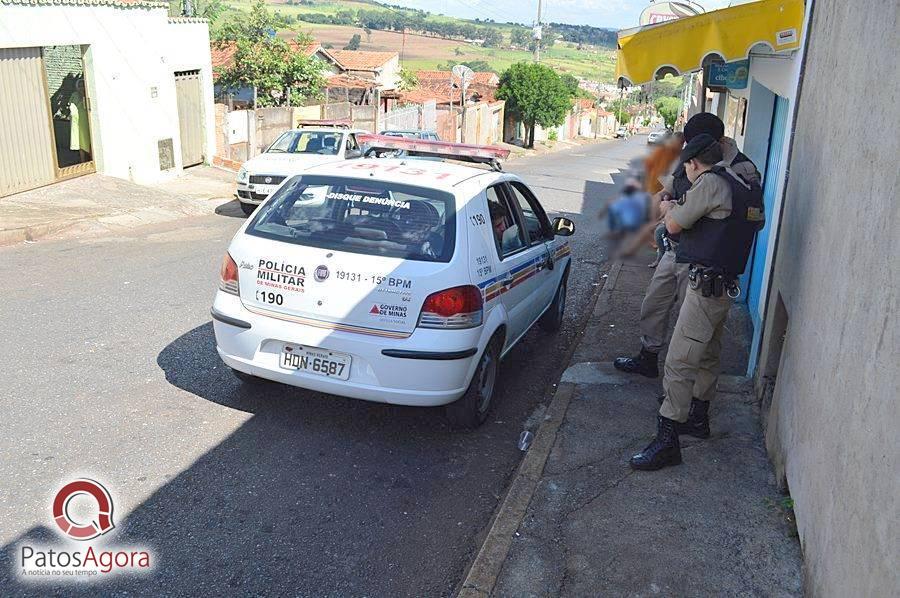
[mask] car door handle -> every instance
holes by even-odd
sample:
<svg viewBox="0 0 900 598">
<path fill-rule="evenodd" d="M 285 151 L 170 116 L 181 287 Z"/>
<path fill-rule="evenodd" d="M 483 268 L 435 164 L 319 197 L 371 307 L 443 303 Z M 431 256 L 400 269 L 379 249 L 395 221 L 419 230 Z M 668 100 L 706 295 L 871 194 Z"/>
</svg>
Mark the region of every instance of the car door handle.
<svg viewBox="0 0 900 598">
<path fill-rule="evenodd" d="M 507 286 L 509 285 L 513 282 L 513 278 L 511 277 L 500 280 L 502 285 Z"/>
</svg>

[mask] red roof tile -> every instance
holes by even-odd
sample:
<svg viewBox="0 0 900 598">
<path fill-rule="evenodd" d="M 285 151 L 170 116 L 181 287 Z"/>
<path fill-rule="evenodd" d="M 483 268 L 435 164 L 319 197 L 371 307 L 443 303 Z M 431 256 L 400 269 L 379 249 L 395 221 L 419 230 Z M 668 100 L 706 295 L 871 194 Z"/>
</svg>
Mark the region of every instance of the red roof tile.
<svg viewBox="0 0 900 598">
<path fill-rule="evenodd" d="M 349 70 L 374 70 L 384 66 L 389 61 L 398 56 L 398 52 L 385 52 L 342 50 L 329 50 L 328 53 L 333 57 L 345 68 Z"/>
<path fill-rule="evenodd" d="M 210 45 L 212 68 L 230 66 L 232 62 L 237 48 L 235 42 L 212 42 Z M 313 55 L 321 49 L 321 44 L 315 42 L 302 46 L 293 41 L 288 41 L 289 45 L 296 51 L 301 52 L 308 57 Z"/>
<path fill-rule="evenodd" d="M 331 88 L 348 88 L 367 89 L 376 87 L 376 82 L 349 75 L 345 75 L 341 74 L 330 77 L 326 80 L 326 87 Z"/>
<path fill-rule="evenodd" d="M 449 81 L 451 77 L 451 71 L 433 71 L 424 70 L 415 72 L 418 80 L 440 80 Z M 496 86 L 499 82 L 499 78 L 497 74 L 492 72 L 475 72 L 474 75 L 473 83 Z"/>
</svg>

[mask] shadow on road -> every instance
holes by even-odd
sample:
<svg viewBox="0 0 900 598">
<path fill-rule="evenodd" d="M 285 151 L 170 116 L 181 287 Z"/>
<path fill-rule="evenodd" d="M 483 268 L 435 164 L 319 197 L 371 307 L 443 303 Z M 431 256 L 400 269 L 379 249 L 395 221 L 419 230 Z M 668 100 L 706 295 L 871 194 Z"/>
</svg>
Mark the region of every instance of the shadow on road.
<svg viewBox="0 0 900 598">
<path fill-rule="evenodd" d="M 243 219 L 247 217 L 242 210 L 240 203 L 236 198 L 220 205 L 215 208 L 215 214 L 224 216 Z"/>
</svg>

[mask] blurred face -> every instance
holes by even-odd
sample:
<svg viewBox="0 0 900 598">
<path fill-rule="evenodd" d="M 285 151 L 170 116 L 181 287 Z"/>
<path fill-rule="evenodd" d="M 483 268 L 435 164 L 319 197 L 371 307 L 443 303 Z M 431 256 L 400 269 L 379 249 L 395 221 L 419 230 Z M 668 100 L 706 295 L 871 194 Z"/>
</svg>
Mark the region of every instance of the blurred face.
<svg viewBox="0 0 900 598">
<path fill-rule="evenodd" d="M 504 217 L 501 216 L 493 220 L 493 229 L 495 234 L 498 239 L 502 238 L 504 232 L 508 228 Z"/>
<path fill-rule="evenodd" d="M 680 151 L 684 145 L 684 141 L 682 136 L 676 135 L 671 138 L 667 143 L 670 149 L 676 150 Z"/>
<path fill-rule="evenodd" d="M 695 159 L 691 159 L 685 163 L 685 173 L 690 182 L 693 184 L 701 172 L 701 168 L 699 163 Z"/>
</svg>

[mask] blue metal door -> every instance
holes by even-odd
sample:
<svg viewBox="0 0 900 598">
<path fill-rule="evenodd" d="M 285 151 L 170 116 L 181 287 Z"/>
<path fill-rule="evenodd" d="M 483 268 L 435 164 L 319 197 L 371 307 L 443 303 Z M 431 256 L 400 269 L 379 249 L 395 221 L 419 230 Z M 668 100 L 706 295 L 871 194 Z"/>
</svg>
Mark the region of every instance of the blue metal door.
<svg viewBox="0 0 900 598">
<path fill-rule="evenodd" d="M 755 330 L 760 327 L 760 302 L 765 300 L 762 296 L 762 285 L 767 266 L 767 253 L 769 237 L 774 218 L 774 203 L 778 191 L 777 186 L 781 169 L 783 150 L 787 130 L 788 100 L 777 95 L 776 98 L 765 168 L 765 179 L 763 184 L 764 203 L 767 223 L 757 236 L 750 263 L 747 270 L 749 274 L 744 275 L 750 281 L 743 281 L 742 286 L 747 292 L 748 307 Z"/>
</svg>

